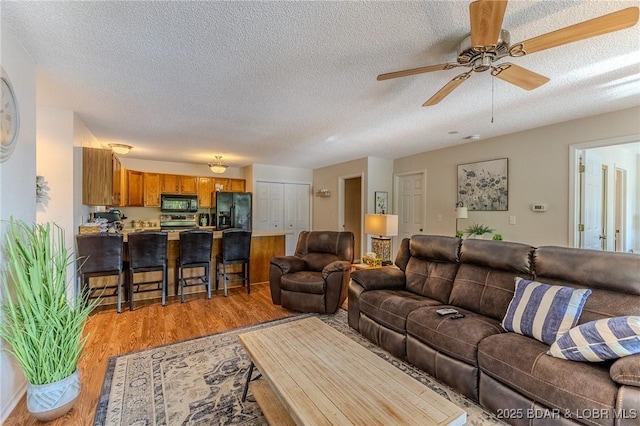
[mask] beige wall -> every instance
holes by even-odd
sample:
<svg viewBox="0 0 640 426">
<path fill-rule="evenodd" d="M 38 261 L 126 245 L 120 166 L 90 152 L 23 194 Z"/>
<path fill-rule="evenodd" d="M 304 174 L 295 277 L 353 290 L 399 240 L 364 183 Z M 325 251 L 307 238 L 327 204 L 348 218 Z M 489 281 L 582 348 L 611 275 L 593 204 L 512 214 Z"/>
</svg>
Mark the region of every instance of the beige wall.
<svg viewBox="0 0 640 426">
<path fill-rule="evenodd" d="M 35 183 L 36 179 L 36 94 L 35 65 L 22 46 L 6 28 L 2 25 L 0 37 L 0 63 L 12 84 L 17 100 L 20 119 L 20 127 L 16 146 L 11 157 L 0 164 L 0 218 L 1 222 L 0 241 L 4 241 L 5 221 L 12 217 L 32 224 L 36 219 Z M 26 389 L 26 381 L 19 365 L 6 350 L 4 341 L 0 339 L 0 424 L 2 424 L 18 402 Z M 0 255 L 0 279 L 5 280 L 7 268 L 4 257 Z M 4 299 L 4 294 L 0 290 L 0 304 Z"/>
<path fill-rule="evenodd" d="M 456 200 L 457 165 L 461 164 L 507 157 L 509 161 L 509 210 L 504 212 L 469 212 L 469 219 L 460 221 L 460 227 L 464 229 L 474 222 L 488 225 L 504 236 L 505 240 L 524 242 L 534 245 L 568 245 L 569 201 L 569 145 L 640 134 L 640 107 L 614 112 L 480 141 L 467 143 L 454 147 L 432 151 L 395 160 L 393 169 L 396 174 L 423 169 L 427 169 L 427 201 L 425 234 L 453 235 L 455 230 L 454 208 Z M 549 207 L 546 213 L 534 213 L 530 207 L 532 203 L 545 203 Z M 509 216 L 516 216 L 516 225 L 509 225 Z M 438 213 L 444 217 L 442 223 L 436 220 Z"/>
</svg>

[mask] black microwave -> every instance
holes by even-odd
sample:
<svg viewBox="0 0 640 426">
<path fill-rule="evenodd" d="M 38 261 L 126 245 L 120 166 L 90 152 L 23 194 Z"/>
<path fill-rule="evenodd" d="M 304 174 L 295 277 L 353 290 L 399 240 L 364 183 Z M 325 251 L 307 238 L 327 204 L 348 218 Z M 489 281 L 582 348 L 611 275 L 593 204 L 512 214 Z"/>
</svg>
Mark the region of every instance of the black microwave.
<svg viewBox="0 0 640 426">
<path fill-rule="evenodd" d="M 198 208 L 197 195 L 171 194 L 161 194 L 161 212 L 197 212 Z"/>
</svg>

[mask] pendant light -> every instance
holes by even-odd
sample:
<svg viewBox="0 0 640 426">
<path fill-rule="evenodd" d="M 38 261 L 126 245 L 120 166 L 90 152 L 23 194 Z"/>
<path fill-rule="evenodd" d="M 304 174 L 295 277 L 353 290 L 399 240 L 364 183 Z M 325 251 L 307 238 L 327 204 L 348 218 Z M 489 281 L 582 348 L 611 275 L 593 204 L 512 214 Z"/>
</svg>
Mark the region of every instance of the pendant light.
<svg viewBox="0 0 640 426">
<path fill-rule="evenodd" d="M 221 174 L 225 172 L 228 167 L 228 165 L 226 165 L 222 164 L 222 156 L 215 156 L 215 161 L 210 163 L 208 163 L 208 165 L 210 169 L 213 173 Z"/>
<path fill-rule="evenodd" d="M 115 144 L 109 144 L 109 145 L 113 152 L 117 154 L 123 155 L 128 153 L 132 148 L 132 146 L 124 144 L 119 144 L 113 143 Z"/>
</svg>

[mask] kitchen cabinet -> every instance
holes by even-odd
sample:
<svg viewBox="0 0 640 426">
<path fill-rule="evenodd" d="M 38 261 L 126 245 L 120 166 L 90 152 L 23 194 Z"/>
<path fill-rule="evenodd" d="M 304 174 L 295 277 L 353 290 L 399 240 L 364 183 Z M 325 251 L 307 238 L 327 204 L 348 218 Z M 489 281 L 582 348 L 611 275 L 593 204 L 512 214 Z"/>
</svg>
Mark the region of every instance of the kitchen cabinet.
<svg viewBox="0 0 640 426">
<path fill-rule="evenodd" d="M 198 176 L 179 176 L 180 188 L 180 194 L 198 194 Z"/>
<path fill-rule="evenodd" d="M 233 192 L 245 192 L 245 187 L 246 187 L 244 179 L 229 179 L 229 190 Z"/>
<path fill-rule="evenodd" d="M 144 191 L 144 177 L 142 172 L 131 170 L 127 170 L 127 180 L 128 186 L 127 190 L 128 194 L 127 199 L 127 206 L 135 206 L 140 207 L 144 205 L 143 195 Z"/>
<path fill-rule="evenodd" d="M 144 190 L 143 195 L 145 207 L 160 207 L 161 181 L 162 176 L 166 176 L 156 173 L 144 173 L 144 180 L 143 178 Z"/>
<path fill-rule="evenodd" d="M 167 174 L 160 174 L 160 193 L 179 194 L 198 194 L 198 176 L 191 176 Z"/>
<path fill-rule="evenodd" d="M 245 192 L 246 184 L 245 179 L 221 178 L 214 178 L 214 191 L 237 192 Z"/>
<path fill-rule="evenodd" d="M 160 177 L 160 192 L 163 193 L 176 194 L 180 192 L 180 179 L 179 175 L 161 174 Z"/>
<path fill-rule="evenodd" d="M 83 176 L 82 201 L 83 205 L 106 206 L 112 205 L 113 201 L 113 170 L 114 164 L 112 151 L 103 149 L 91 148 L 84 147 L 83 150 Z"/>
<path fill-rule="evenodd" d="M 211 198 L 211 194 L 213 190 L 213 178 L 209 177 L 198 177 L 197 191 L 198 197 L 198 204 L 199 208 L 208 208 L 212 207 Z"/>
<path fill-rule="evenodd" d="M 112 206 L 126 206 L 128 193 L 127 174 L 126 175 L 127 169 L 121 165 L 120 159 L 116 155 L 112 155 L 112 161 L 113 165 L 112 170 L 113 175 L 112 177 L 113 181 Z"/>
</svg>

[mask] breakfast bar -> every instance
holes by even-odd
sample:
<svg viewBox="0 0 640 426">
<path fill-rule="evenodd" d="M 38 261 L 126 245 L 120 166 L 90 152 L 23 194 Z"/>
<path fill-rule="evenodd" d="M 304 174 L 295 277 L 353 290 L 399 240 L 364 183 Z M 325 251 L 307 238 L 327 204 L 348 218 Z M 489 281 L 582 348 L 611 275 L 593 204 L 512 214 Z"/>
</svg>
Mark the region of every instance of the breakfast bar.
<svg viewBox="0 0 640 426">
<path fill-rule="evenodd" d="M 270 260 L 274 257 L 285 255 L 285 239 L 286 231 L 253 230 L 252 234 L 250 262 L 250 283 L 268 282 Z M 179 254 L 180 231 L 174 231 L 167 231 L 168 241 L 167 249 L 168 285 L 167 290 L 169 296 L 174 296 L 177 278 L 176 264 Z M 222 231 L 213 231 L 211 282 L 215 291 L 215 257 L 221 251 L 222 237 Z M 141 232 L 145 230 L 160 230 L 152 228 L 136 229 L 126 228 L 122 230 L 124 245 L 124 255 L 126 261 L 128 249 L 127 245 L 128 237 L 131 233 Z M 136 295 L 136 300 L 161 298 L 161 290 Z M 204 286 L 185 287 L 185 294 L 200 293 L 206 291 Z M 116 303 L 116 296 L 106 296 L 101 299 L 101 304 L 107 305 Z M 187 271 L 185 276 L 198 275 L 198 269 L 191 271 Z M 154 272 L 145 273 L 144 280 L 152 279 Z M 230 284 L 229 288 L 237 287 L 241 284 Z M 204 227 L 200 229 L 213 229 L 210 227 Z M 111 278 L 105 276 L 104 280 Z"/>
</svg>

